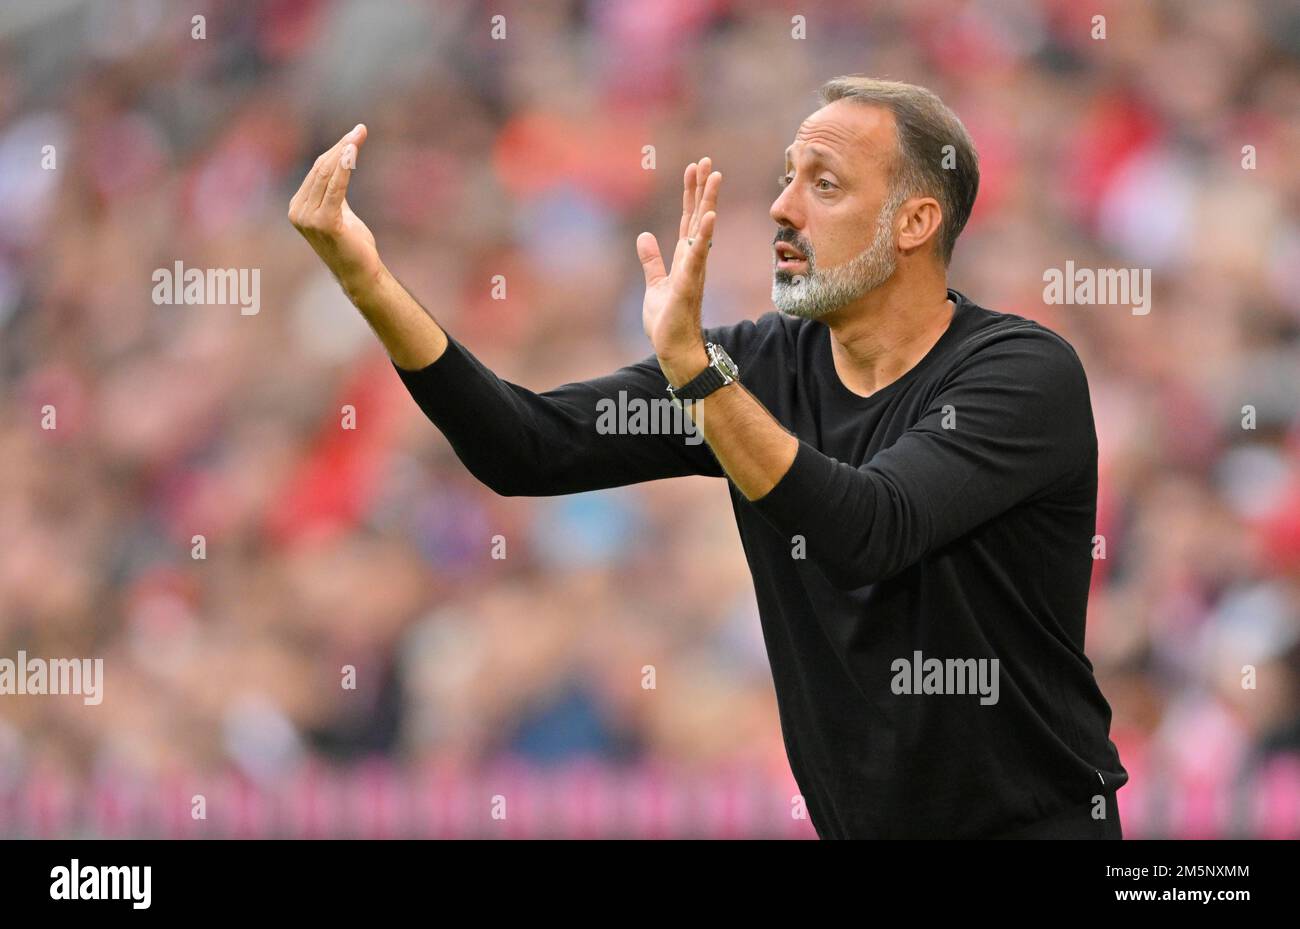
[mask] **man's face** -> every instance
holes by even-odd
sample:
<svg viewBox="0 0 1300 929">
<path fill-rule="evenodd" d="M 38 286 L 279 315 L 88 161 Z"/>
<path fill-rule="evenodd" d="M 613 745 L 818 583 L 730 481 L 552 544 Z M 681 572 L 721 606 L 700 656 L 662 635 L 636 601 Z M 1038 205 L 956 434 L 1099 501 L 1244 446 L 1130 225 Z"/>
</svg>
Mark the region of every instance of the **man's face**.
<svg viewBox="0 0 1300 929">
<path fill-rule="evenodd" d="M 821 317 L 863 296 L 892 277 L 896 264 L 894 216 L 904 197 L 891 195 L 890 186 L 897 151 L 894 118 L 890 110 L 841 99 L 815 112 L 803 123 L 787 153 L 783 189 L 769 211 L 779 228 L 774 239 L 774 277 L 772 297 L 777 309 L 790 315 L 811 318 Z"/>
</svg>

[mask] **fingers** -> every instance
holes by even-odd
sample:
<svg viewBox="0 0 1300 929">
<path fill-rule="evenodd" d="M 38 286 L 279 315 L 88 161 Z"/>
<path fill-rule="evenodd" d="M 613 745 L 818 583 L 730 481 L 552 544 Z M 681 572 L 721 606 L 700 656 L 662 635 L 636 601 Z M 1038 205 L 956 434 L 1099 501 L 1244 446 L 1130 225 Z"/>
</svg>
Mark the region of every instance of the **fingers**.
<svg viewBox="0 0 1300 929">
<path fill-rule="evenodd" d="M 364 143 L 366 136 L 366 130 L 363 124 L 358 132 L 349 133 L 354 139 L 344 144 L 339 153 L 337 164 L 328 181 L 321 205 L 328 214 L 339 211 L 344 200 L 352 172 L 356 165 L 356 159 L 360 145 Z"/>
<path fill-rule="evenodd" d="M 703 215 L 701 222 L 699 240 L 694 244 L 693 248 L 702 258 L 706 258 L 712 243 L 712 238 L 716 224 L 717 213 L 711 210 Z M 719 181 L 721 175 L 716 175 Z"/>
<path fill-rule="evenodd" d="M 709 172 L 712 160 L 706 157 L 686 167 L 683 177 L 683 213 L 679 229 L 679 236 L 672 258 L 673 274 L 676 288 L 679 268 L 682 280 L 688 286 L 701 284 L 717 216 L 716 208 L 722 177 L 720 172 Z M 637 238 L 637 251 L 645 273 L 647 286 L 655 284 L 667 277 L 667 271 L 656 238 L 646 231 Z"/>
<path fill-rule="evenodd" d="M 715 171 L 707 176 L 707 180 L 701 186 L 702 191 L 698 210 L 701 217 L 711 211 L 716 213 L 718 194 L 722 177 L 720 172 Z"/>
<path fill-rule="evenodd" d="M 323 200 L 343 148 L 348 145 L 358 145 L 366 138 L 367 131 L 364 124 L 359 124 L 343 136 L 330 149 L 319 156 L 305 177 L 299 189 L 291 200 L 290 209 L 290 219 L 297 223 L 307 214 L 315 210 Z"/>
<path fill-rule="evenodd" d="M 314 173 L 312 186 L 308 193 L 306 204 L 309 209 L 319 208 L 323 202 L 329 183 L 335 172 L 343 150 L 346 145 L 352 144 L 352 139 L 360 132 L 361 124 L 356 127 L 344 136 L 323 156 Z"/>
<path fill-rule="evenodd" d="M 311 185 L 315 171 L 319 164 L 322 154 L 313 166 L 307 173 L 298 190 L 291 200 L 290 209 L 290 218 L 293 219 L 302 212 L 302 208 Z"/>
<path fill-rule="evenodd" d="M 679 230 L 679 238 L 693 238 L 697 234 L 703 214 L 709 210 L 716 208 L 717 188 L 722 175 L 718 172 L 710 173 L 711 159 L 706 156 L 697 163 L 693 163 L 687 167 L 683 180 L 683 214 Z"/>
<path fill-rule="evenodd" d="M 679 262 L 687 279 L 702 281 L 712 237 L 716 222 L 716 213 L 711 211 L 702 215 L 695 235 L 679 243 L 680 256 L 674 259 L 674 272 Z"/>
<path fill-rule="evenodd" d="M 655 285 L 667 276 L 665 266 L 655 236 L 648 232 L 643 232 L 636 239 L 637 253 L 642 265 L 645 276 L 647 287 Z"/>
<path fill-rule="evenodd" d="M 320 207 L 326 214 L 339 210 L 345 195 L 351 172 L 351 168 L 355 163 L 356 147 L 350 143 L 342 149 L 328 180 L 324 190 Z"/>
<path fill-rule="evenodd" d="M 344 136 L 342 140 L 344 151 L 351 146 L 352 156 L 346 167 L 350 170 L 356 167 L 355 161 L 357 153 L 368 137 L 368 127 L 363 123 L 357 125 L 351 132 Z M 339 157 L 341 161 L 346 160 L 348 155 L 342 150 Z"/>
<path fill-rule="evenodd" d="M 305 182 L 306 186 L 301 205 L 302 209 L 308 213 L 313 212 L 322 199 L 327 180 L 332 170 L 332 158 L 338 148 L 338 142 L 336 145 L 319 156 L 311 169 Z"/>
<path fill-rule="evenodd" d="M 702 215 L 701 203 L 703 190 L 707 180 L 710 176 L 711 160 L 707 155 L 698 162 L 695 174 L 694 197 L 691 226 L 689 235 L 693 236 L 698 231 L 700 219 Z"/>
<path fill-rule="evenodd" d="M 679 238 L 685 238 L 689 236 L 695 203 L 694 191 L 697 166 L 696 163 L 691 163 L 685 170 L 683 180 L 683 210 L 679 230 Z"/>
<path fill-rule="evenodd" d="M 715 215 L 722 176 L 720 172 L 714 171 L 706 176 L 699 172 L 710 168 L 710 159 L 704 157 L 697 167 L 696 181 L 692 193 L 694 205 L 690 222 L 686 224 L 687 232 L 685 238 L 688 243 L 701 237 L 707 240 L 710 236 L 702 234 L 702 218 L 712 211 Z"/>
</svg>

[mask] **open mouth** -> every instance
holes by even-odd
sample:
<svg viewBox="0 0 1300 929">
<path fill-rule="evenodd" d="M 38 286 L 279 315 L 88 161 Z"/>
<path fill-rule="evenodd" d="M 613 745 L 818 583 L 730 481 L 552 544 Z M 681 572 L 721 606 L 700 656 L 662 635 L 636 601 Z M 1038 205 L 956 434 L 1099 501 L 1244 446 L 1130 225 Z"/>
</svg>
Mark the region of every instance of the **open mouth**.
<svg viewBox="0 0 1300 929">
<path fill-rule="evenodd" d="M 776 261 L 776 269 L 793 273 L 800 272 L 807 269 L 807 259 L 805 255 L 788 243 L 784 242 L 777 242 L 774 246 Z"/>
</svg>

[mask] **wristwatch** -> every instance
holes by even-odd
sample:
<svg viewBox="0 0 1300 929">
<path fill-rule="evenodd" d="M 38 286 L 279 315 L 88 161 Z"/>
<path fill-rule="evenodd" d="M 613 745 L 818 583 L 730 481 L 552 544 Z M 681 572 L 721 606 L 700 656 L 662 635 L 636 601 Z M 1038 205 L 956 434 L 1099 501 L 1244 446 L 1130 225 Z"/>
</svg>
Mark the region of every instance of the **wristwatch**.
<svg viewBox="0 0 1300 929">
<path fill-rule="evenodd" d="M 711 363 L 701 373 L 686 384 L 678 388 L 668 385 L 667 390 L 673 402 L 678 408 L 682 407 L 682 401 L 700 400 L 722 387 L 735 382 L 739 377 L 739 368 L 722 347 L 710 342 L 704 346 Z"/>
</svg>

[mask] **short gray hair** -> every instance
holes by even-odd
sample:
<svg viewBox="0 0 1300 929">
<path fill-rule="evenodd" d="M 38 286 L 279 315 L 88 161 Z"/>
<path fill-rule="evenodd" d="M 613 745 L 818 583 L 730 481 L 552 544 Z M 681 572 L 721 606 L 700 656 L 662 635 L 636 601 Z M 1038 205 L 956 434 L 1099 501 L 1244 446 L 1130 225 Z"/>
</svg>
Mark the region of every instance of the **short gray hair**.
<svg viewBox="0 0 1300 929">
<path fill-rule="evenodd" d="M 938 239 L 939 254 L 946 266 L 950 261 L 954 246 L 970 215 L 978 191 L 979 179 L 978 157 L 972 141 L 961 121 L 932 91 L 918 85 L 877 79 L 862 75 L 845 75 L 826 82 L 819 91 L 822 102 L 828 104 L 845 99 L 889 109 L 895 117 L 899 150 L 893 179 L 893 190 L 909 196 L 933 196 L 940 204 L 943 219 Z M 953 146 L 950 152 L 945 152 L 945 146 Z"/>
</svg>

